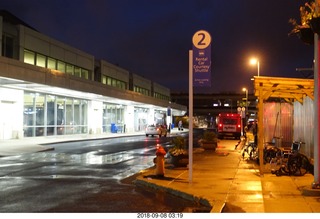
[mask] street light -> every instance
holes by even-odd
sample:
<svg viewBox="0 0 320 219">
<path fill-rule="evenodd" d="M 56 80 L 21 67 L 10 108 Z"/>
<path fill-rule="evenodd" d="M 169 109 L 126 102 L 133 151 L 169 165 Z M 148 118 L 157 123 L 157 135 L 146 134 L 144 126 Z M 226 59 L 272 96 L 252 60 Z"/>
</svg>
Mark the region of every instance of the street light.
<svg viewBox="0 0 320 219">
<path fill-rule="evenodd" d="M 253 58 L 251 59 L 250 60 L 250 64 L 253 65 L 257 65 L 257 69 L 258 77 L 260 76 L 260 64 L 258 59 L 254 58 Z"/>
<path fill-rule="evenodd" d="M 248 90 L 245 88 L 241 89 L 245 92 L 246 96 L 246 114 L 248 114 Z"/>
<path fill-rule="evenodd" d="M 243 134 L 245 134 L 245 125 L 247 121 L 246 120 L 246 114 L 248 110 L 248 90 L 245 88 L 241 89 L 246 92 L 246 105 L 245 110 L 242 109 L 244 108 L 242 108 L 241 113 L 241 117 L 242 119 L 241 118 L 242 128 Z M 244 112 L 242 111 L 246 111 Z"/>
</svg>

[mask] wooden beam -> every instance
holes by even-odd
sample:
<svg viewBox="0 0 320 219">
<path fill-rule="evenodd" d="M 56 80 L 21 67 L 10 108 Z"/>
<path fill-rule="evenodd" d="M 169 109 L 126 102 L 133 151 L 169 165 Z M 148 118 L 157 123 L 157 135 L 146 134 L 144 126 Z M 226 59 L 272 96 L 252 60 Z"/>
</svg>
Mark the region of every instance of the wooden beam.
<svg viewBox="0 0 320 219">
<path fill-rule="evenodd" d="M 284 78 L 274 77 L 255 77 L 254 85 L 255 87 L 255 96 L 260 96 L 261 98 L 260 92 L 261 92 L 263 100 L 268 100 L 266 99 L 273 98 L 294 99 L 302 103 L 304 97 L 309 96 L 313 101 L 314 97 L 313 95 L 314 91 L 314 81 L 311 79 Z"/>
</svg>

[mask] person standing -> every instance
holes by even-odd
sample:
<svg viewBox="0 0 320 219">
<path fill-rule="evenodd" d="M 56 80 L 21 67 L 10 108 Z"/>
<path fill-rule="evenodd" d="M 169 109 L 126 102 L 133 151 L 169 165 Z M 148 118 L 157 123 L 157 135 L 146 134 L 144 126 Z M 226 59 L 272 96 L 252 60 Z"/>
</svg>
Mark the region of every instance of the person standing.
<svg viewBox="0 0 320 219">
<path fill-rule="evenodd" d="M 178 130 L 184 131 L 183 130 L 182 123 L 181 119 L 178 124 Z"/>
</svg>

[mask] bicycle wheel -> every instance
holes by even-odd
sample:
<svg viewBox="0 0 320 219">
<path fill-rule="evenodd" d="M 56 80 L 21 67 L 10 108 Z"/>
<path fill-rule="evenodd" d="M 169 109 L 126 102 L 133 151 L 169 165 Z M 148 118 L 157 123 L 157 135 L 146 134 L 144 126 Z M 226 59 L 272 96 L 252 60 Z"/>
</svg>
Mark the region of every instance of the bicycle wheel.
<svg viewBox="0 0 320 219">
<path fill-rule="evenodd" d="M 264 163 L 270 163 L 272 159 L 276 157 L 279 151 L 279 149 L 275 148 L 269 148 L 265 150 L 264 153 Z"/>
<path fill-rule="evenodd" d="M 299 153 L 294 156 L 290 156 L 288 162 L 288 167 L 290 175 L 298 175 L 302 176 L 306 174 L 308 172 L 310 165 L 308 158 L 304 155 Z"/>
<path fill-rule="evenodd" d="M 245 146 L 242 151 L 242 157 L 244 160 L 245 157 L 245 153 L 246 155 L 248 148 L 247 150 L 248 146 Z"/>
<path fill-rule="evenodd" d="M 308 172 L 310 171 L 310 167 L 311 165 L 309 160 L 306 156 L 302 154 L 298 154 L 301 165 L 300 168 L 300 175 L 304 175 Z"/>
<path fill-rule="evenodd" d="M 248 152 L 250 160 L 254 160 L 257 158 L 256 154 L 257 156 L 256 150 L 257 152 L 257 149 L 255 145 L 254 144 L 250 144 L 248 147 L 248 150 L 249 154 Z"/>
<path fill-rule="evenodd" d="M 289 175 L 297 175 L 298 171 L 299 173 L 300 167 L 300 161 L 298 157 L 299 156 L 290 156 L 288 160 L 287 165 L 289 173 Z"/>
</svg>

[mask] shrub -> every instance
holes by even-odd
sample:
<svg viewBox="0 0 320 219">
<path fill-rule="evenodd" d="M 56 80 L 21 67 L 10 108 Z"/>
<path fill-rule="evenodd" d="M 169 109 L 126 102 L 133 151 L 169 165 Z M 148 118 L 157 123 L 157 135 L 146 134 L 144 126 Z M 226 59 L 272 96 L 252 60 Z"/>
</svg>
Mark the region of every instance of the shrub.
<svg viewBox="0 0 320 219">
<path fill-rule="evenodd" d="M 185 138 L 181 136 L 178 136 L 174 138 L 171 140 L 171 144 L 172 142 L 173 147 L 169 149 L 169 153 L 174 156 L 176 156 L 182 154 L 187 154 L 188 152 L 186 146 L 186 140 Z"/>
<path fill-rule="evenodd" d="M 217 137 L 216 133 L 215 133 L 211 131 L 205 131 L 203 135 L 202 140 L 206 142 L 217 142 Z"/>
</svg>

